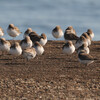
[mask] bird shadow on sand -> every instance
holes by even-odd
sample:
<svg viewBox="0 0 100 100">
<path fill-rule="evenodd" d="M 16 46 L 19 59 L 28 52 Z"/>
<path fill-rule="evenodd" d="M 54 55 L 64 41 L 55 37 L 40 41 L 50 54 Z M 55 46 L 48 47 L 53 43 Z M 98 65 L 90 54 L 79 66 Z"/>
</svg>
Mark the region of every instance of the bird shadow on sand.
<svg viewBox="0 0 100 100">
<path fill-rule="evenodd" d="M 8 61 L 7 63 L 4 64 L 7 65 L 17 65 L 15 66 L 20 65 L 25 65 L 25 63 L 24 63 L 12 62 L 9 63 Z"/>
<path fill-rule="evenodd" d="M 93 45 L 100 45 L 100 43 L 93 43 Z"/>
<path fill-rule="evenodd" d="M 100 48 L 96 48 L 97 51 L 100 51 Z"/>
<path fill-rule="evenodd" d="M 59 60 L 62 59 L 66 61 L 67 62 L 73 62 L 71 63 L 75 62 L 79 62 L 77 60 L 73 60 L 60 57 L 61 58 L 55 57 L 49 57 L 45 59 L 55 60 Z"/>
<path fill-rule="evenodd" d="M 67 67 L 62 67 L 65 68 L 70 69 L 81 68 L 78 66 L 73 66 L 75 67 L 69 66 L 65 66 Z"/>
<path fill-rule="evenodd" d="M 49 57 L 45 59 L 52 59 L 50 60 L 59 59 L 64 59 L 66 58 L 61 58 L 53 57 Z"/>
<path fill-rule="evenodd" d="M 11 59 L 4 58 L 0 59 L 2 61 L 6 60 L 5 61 L 13 60 Z"/>
<path fill-rule="evenodd" d="M 75 65 L 77 66 L 73 65 L 75 66 L 67 66 L 62 68 L 71 69 L 84 69 L 88 66 L 82 65 L 78 65 L 80 66 Z"/>
</svg>

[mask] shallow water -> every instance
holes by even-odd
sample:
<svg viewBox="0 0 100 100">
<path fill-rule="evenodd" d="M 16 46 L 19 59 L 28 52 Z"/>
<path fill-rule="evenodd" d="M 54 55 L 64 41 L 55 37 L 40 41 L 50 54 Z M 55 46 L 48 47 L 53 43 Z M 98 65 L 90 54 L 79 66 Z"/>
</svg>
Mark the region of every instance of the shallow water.
<svg viewBox="0 0 100 100">
<path fill-rule="evenodd" d="M 72 25 L 75 29 L 77 33 L 79 36 L 84 32 L 86 32 L 88 28 L 92 28 L 92 29 L 95 34 L 94 40 L 100 40 L 99 31 L 100 33 L 100 0 L 61 0 L 35 0 L 37 1 L 31 0 L 0 0 L 0 26 L 4 29 L 5 35 L 4 37 L 7 39 L 13 39 L 7 34 L 6 30 L 9 24 L 12 23 L 17 26 L 18 26 L 22 33 L 20 36 L 16 37 L 16 39 L 22 39 L 24 31 L 29 27 L 30 27 L 39 34 L 43 33 L 47 33 L 46 34 L 49 40 L 50 39 L 55 40 L 52 35 L 51 32 L 53 28 L 57 25 L 60 25 L 63 30 L 63 31 L 70 25 Z M 63 40 L 63 38 L 58 39 L 61 40 Z"/>
</svg>

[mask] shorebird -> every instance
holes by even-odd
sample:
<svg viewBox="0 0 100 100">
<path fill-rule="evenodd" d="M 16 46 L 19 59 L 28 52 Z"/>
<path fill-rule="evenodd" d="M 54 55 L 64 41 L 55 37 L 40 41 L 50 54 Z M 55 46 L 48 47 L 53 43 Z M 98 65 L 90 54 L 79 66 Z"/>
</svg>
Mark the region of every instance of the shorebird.
<svg viewBox="0 0 100 100">
<path fill-rule="evenodd" d="M 77 49 L 81 46 L 83 46 L 81 45 L 85 43 L 88 47 L 88 43 L 85 37 L 83 36 L 82 36 L 76 41 L 75 46 L 76 50 Z"/>
<path fill-rule="evenodd" d="M 92 30 L 90 29 L 88 29 L 86 33 L 91 37 L 92 40 L 94 38 L 94 34 Z"/>
<path fill-rule="evenodd" d="M 76 34 L 76 33 L 75 29 L 71 26 L 68 26 L 66 30 L 65 30 L 67 34 L 70 33 Z"/>
<path fill-rule="evenodd" d="M 74 45 L 73 45 L 72 41 L 68 41 L 62 48 L 62 52 L 69 55 L 73 53 L 74 53 L 75 49 Z"/>
<path fill-rule="evenodd" d="M 70 33 L 66 30 L 65 29 L 64 38 L 66 41 L 67 42 L 68 41 L 72 41 L 73 43 L 77 41 L 79 38 L 76 34 Z"/>
<path fill-rule="evenodd" d="M 30 29 L 29 27 L 24 33 L 23 37 L 25 38 L 26 36 L 30 36 L 29 35 L 32 31 L 31 27 Z"/>
<path fill-rule="evenodd" d="M 84 33 L 80 36 L 84 36 L 86 39 L 88 43 L 88 46 L 91 45 L 91 40 L 90 36 L 86 33 Z"/>
<path fill-rule="evenodd" d="M 34 44 L 34 47 L 37 53 L 37 55 L 42 55 L 44 53 L 44 49 L 40 43 L 36 41 Z"/>
<path fill-rule="evenodd" d="M 18 42 L 15 42 L 10 48 L 10 49 L 9 53 L 12 55 L 16 56 L 20 56 L 22 53 L 22 49 Z"/>
<path fill-rule="evenodd" d="M 26 36 L 25 39 L 23 39 L 20 43 L 20 44 L 23 50 L 24 49 L 31 48 L 33 44 L 29 36 Z"/>
<path fill-rule="evenodd" d="M 32 32 L 29 34 L 31 41 L 32 39 L 33 45 L 37 40 L 43 47 L 47 42 L 47 35 L 46 37 L 45 33 L 42 33 L 40 37 L 37 33 Z"/>
<path fill-rule="evenodd" d="M 52 31 L 52 35 L 56 38 L 58 38 L 62 37 L 64 33 L 63 32 L 60 26 L 56 26 Z"/>
<path fill-rule="evenodd" d="M 4 32 L 2 28 L 0 26 L 0 36 L 1 38 L 4 34 Z"/>
<path fill-rule="evenodd" d="M 42 33 L 40 37 L 40 39 L 39 43 L 43 46 L 47 43 L 47 35 L 46 37 L 45 33 Z"/>
<path fill-rule="evenodd" d="M 32 59 L 36 57 L 36 53 L 35 48 L 31 47 L 33 48 L 30 48 L 23 50 L 22 54 L 24 58 L 26 58 L 28 60 Z"/>
<path fill-rule="evenodd" d="M 9 52 L 10 48 L 11 45 L 9 41 L 5 40 L 5 38 L 0 38 L 0 49 L 2 52 L 2 56 L 3 54 L 3 52 Z"/>
<path fill-rule="evenodd" d="M 21 34 L 21 33 L 18 27 L 15 27 L 14 24 L 9 24 L 8 29 L 7 27 L 7 32 L 12 38 L 13 36 L 13 39 L 17 36 Z"/>
<path fill-rule="evenodd" d="M 87 54 L 89 54 L 90 51 L 87 45 L 84 43 L 83 45 L 82 43 L 82 47 L 81 45 L 77 50 L 78 55 L 79 54 L 81 50 L 85 50 L 83 51 Z"/>
<path fill-rule="evenodd" d="M 33 31 L 29 34 L 30 38 L 33 38 L 35 36 L 40 36 L 34 31 Z"/>
<path fill-rule="evenodd" d="M 94 62 L 94 60 L 97 60 L 95 59 L 91 56 L 92 55 L 86 54 L 84 50 L 83 51 L 82 49 L 78 55 L 79 62 L 87 66 L 88 65 Z"/>
<path fill-rule="evenodd" d="M 29 35 L 29 36 L 33 43 L 35 43 L 35 42 L 40 40 L 40 36 L 34 31 L 32 31 Z"/>
</svg>

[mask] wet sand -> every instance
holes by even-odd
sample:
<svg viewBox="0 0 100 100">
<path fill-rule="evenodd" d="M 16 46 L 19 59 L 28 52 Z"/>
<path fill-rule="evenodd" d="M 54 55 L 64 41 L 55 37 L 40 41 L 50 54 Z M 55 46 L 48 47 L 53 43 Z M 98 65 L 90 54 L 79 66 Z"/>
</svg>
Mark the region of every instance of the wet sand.
<svg viewBox="0 0 100 100">
<path fill-rule="evenodd" d="M 35 56 L 37 57 L 33 59 L 29 61 L 28 61 L 21 56 L 14 58 L 15 57 L 6 53 L 5 52 L 4 56 L 0 55 L 0 100 L 100 100 L 100 41 L 94 41 L 90 47 L 90 53 L 93 57 L 99 59 L 89 66 L 85 66 L 79 63 L 78 60 L 77 54 L 76 52 L 73 54 L 69 56 L 65 54 L 62 53 L 62 47 L 64 43 L 64 41 L 48 41 L 48 43 L 44 46 L 45 52 L 42 56 Z"/>
</svg>

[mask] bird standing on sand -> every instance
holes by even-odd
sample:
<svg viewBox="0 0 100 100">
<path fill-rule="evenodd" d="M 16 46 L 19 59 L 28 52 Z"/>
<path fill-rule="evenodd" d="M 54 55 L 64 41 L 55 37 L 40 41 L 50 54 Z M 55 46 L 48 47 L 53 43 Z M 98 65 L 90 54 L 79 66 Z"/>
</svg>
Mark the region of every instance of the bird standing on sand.
<svg viewBox="0 0 100 100">
<path fill-rule="evenodd" d="M 83 51 L 82 49 L 78 55 L 79 62 L 87 66 L 88 65 L 94 62 L 95 59 L 90 55 L 85 53 L 84 49 Z"/>
<path fill-rule="evenodd" d="M 47 42 L 47 35 L 46 37 L 45 33 L 42 33 L 40 37 L 37 33 L 33 32 L 32 32 L 29 34 L 31 41 L 32 39 L 33 45 L 37 40 L 43 47 Z"/>
<path fill-rule="evenodd" d="M 0 49 L 2 52 L 2 56 L 3 54 L 3 52 L 9 52 L 10 48 L 11 45 L 9 41 L 5 40 L 4 38 L 0 38 Z"/>
<path fill-rule="evenodd" d="M 76 34 L 76 33 L 75 29 L 71 26 L 68 26 L 66 30 L 65 30 L 67 34 L 70 33 Z"/>
<path fill-rule="evenodd" d="M 1 38 L 4 34 L 4 32 L 2 28 L 0 26 L 0 36 Z"/>
<path fill-rule="evenodd" d="M 29 36 L 26 36 L 25 39 L 23 39 L 20 43 L 20 44 L 23 50 L 24 49 L 31 48 L 33 44 Z"/>
<path fill-rule="evenodd" d="M 31 47 L 33 48 L 30 48 L 23 50 L 22 54 L 24 58 L 26 58 L 28 60 L 32 59 L 36 57 L 36 53 L 35 48 Z"/>
<path fill-rule="evenodd" d="M 68 41 L 62 48 L 62 52 L 66 54 L 71 55 L 73 52 L 74 54 L 75 48 L 73 44 L 72 41 Z"/>
<path fill-rule="evenodd" d="M 29 27 L 24 33 L 23 37 L 25 38 L 26 36 L 30 36 L 29 35 L 32 31 L 31 27 L 30 29 Z"/>
<path fill-rule="evenodd" d="M 81 50 L 85 50 L 83 51 L 87 54 L 89 54 L 90 51 L 87 45 L 84 43 L 83 45 L 82 43 L 82 47 L 81 45 L 77 50 L 78 55 L 79 54 Z"/>
<path fill-rule="evenodd" d="M 34 45 L 35 42 L 40 40 L 40 36 L 34 31 L 32 31 L 29 35 L 29 36 L 33 43 Z"/>
<path fill-rule="evenodd" d="M 15 42 L 10 48 L 10 49 L 9 53 L 12 55 L 16 56 L 20 56 L 22 53 L 22 49 L 18 42 Z"/>
<path fill-rule="evenodd" d="M 86 33 L 90 36 L 91 40 L 92 39 L 94 38 L 94 34 L 92 30 L 90 29 L 88 29 Z"/>
<path fill-rule="evenodd" d="M 72 33 L 66 33 L 66 32 L 65 30 L 64 37 L 67 43 L 67 41 L 72 41 L 73 43 L 79 39 L 79 37 Z"/>
<path fill-rule="evenodd" d="M 65 41 L 66 39 L 66 43 L 68 41 L 72 41 L 74 43 L 80 38 L 77 36 L 75 31 L 72 26 L 69 26 L 65 31 L 64 36 Z"/>
<path fill-rule="evenodd" d="M 40 37 L 40 39 L 39 43 L 43 46 L 47 43 L 47 35 L 46 37 L 45 33 L 42 33 Z"/>
<path fill-rule="evenodd" d="M 81 45 L 85 43 L 88 47 L 88 43 L 85 37 L 83 36 L 82 36 L 76 41 L 75 46 L 76 50 L 77 49 L 81 46 L 83 46 Z"/>
<path fill-rule="evenodd" d="M 34 47 L 37 53 L 37 55 L 42 55 L 44 53 L 44 49 L 40 43 L 39 42 L 35 42 L 34 45 Z"/>
<path fill-rule="evenodd" d="M 60 26 L 56 26 L 52 31 L 52 35 L 56 38 L 58 38 L 62 37 L 64 33 L 63 32 Z"/>
<path fill-rule="evenodd" d="M 13 39 L 17 36 L 21 34 L 21 33 L 18 27 L 15 27 L 14 24 L 9 24 L 7 31 L 8 34 L 12 37 L 13 37 Z"/>
<path fill-rule="evenodd" d="M 88 43 L 88 46 L 91 45 L 91 37 L 86 33 L 84 33 L 80 36 L 84 36 L 86 39 Z"/>
</svg>

